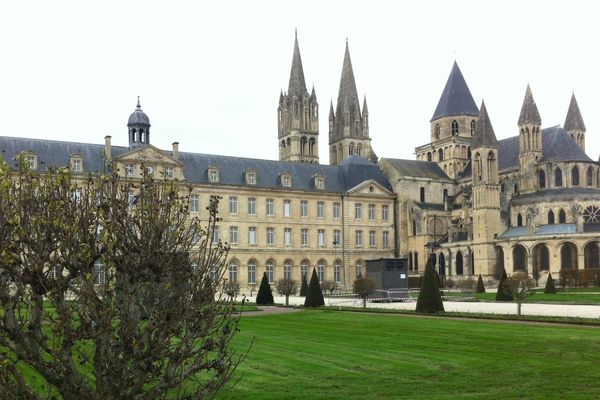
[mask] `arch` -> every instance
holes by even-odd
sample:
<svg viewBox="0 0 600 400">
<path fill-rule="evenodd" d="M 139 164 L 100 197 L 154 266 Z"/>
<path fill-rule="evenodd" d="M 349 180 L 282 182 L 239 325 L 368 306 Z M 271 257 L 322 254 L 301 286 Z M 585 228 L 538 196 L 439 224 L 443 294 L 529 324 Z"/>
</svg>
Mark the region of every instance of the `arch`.
<svg viewBox="0 0 600 400">
<path fill-rule="evenodd" d="M 420 202 L 425 202 L 425 189 L 426 188 L 422 187 L 420 189 Z"/>
<path fill-rule="evenodd" d="M 493 151 L 488 152 L 487 161 L 487 179 L 490 180 L 495 179 L 495 168 L 496 170 L 495 163 L 495 155 Z"/>
<path fill-rule="evenodd" d="M 451 127 L 452 135 L 458 135 L 459 133 L 459 126 L 457 121 L 455 120 L 454 119 L 451 123 Z"/>
<path fill-rule="evenodd" d="M 356 154 L 359 156 L 363 156 L 362 151 L 362 145 L 361 143 L 357 143 L 356 148 Z"/>
<path fill-rule="evenodd" d="M 319 283 L 321 283 L 325 281 L 325 269 L 327 265 L 325 260 L 323 259 L 319 259 L 317 263 L 317 275 L 319 279 Z"/>
<path fill-rule="evenodd" d="M 496 270 L 498 275 L 500 274 L 499 273 L 505 269 L 504 260 L 504 251 L 502 247 L 498 246 L 495 247 L 496 259 Z"/>
<path fill-rule="evenodd" d="M 446 266 L 444 253 L 440 253 L 439 258 L 438 256 L 439 264 L 439 275 L 442 276 L 446 275 Z"/>
<path fill-rule="evenodd" d="M 471 136 L 473 136 L 475 132 L 476 124 L 475 120 L 472 120 L 471 123 Z"/>
<path fill-rule="evenodd" d="M 430 162 L 432 161 L 432 154 L 431 152 L 427 152 L 427 161 Z"/>
<path fill-rule="evenodd" d="M 443 161 L 444 157 L 444 152 L 442 148 L 441 147 L 438 151 L 438 161 Z"/>
<path fill-rule="evenodd" d="M 519 227 L 523 226 L 523 219 L 521 213 L 518 213 L 517 216 L 517 226 Z"/>
<path fill-rule="evenodd" d="M 593 241 L 586 244 L 584 248 L 584 269 L 596 268 L 600 268 L 600 248 L 597 241 Z"/>
<path fill-rule="evenodd" d="M 574 166 L 571 171 L 571 185 L 574 186 L 579 186 L 579 168 L 576 166 Z"/>
<path fill-rule="evenodd" d="M 527 272 L 527 252 L 524 246 L 520 245 L 515 245 L 513 248 L 513 271 L 522 271 Z"/>
<path fill-rule="evenodd" d="M 482 178 L 482 165 L 481 158 L 479 152 L 475 152 L 474 159 L 473 167 L 474 167 L 473 175 L 476 180 L 476 182 L 480 181 Z"/>
<path fill-rule="evenodd" d="M 306 155 L 307 153 L 307 138 L 303 136 L 300 141 L 300 154 L 302 155 Z"/>
<path fill-rule="evenodd" d="M 300 269 L 301 277 L 304 276 L 308 281 L 310 278 L 308 276 L 310 272 L 309 273 L 310 261 L 307 259 L 303 259 L 300 264 Z"/>
<path fill-rule="evenodd" d="M 275 261 L 272 259 L 268 259 L 265 264 L 265 272 L 266 272 L 269 284 L 271 284 L 275 282 Z"/>
<path fill-rule="evenodd" d="M 311 138 L 309 141 L 309 155 L 311 156 L 315 156 L 316 154 L 315 150 L 316 142 L 315 138 Z"/>
<path fill-rule="evenodd" d="M 458 251 L 456 254 L 456 261 L 455 263 L 456 275 L 463 275 L 464 271 L 464 262 L 462 252 Z"/>
<path fill-rule="evenodd" d="M 591 166 L 587 168 L 586 174 L 586 185 L 589 186 L 593 186 L 593 169 Z"/>
<path fill-rule="evenodd" d="M 539 188 L 542 189 L 546 187 L 546 180 L 545 173 L 543 170 L 539 170 L 538 173 L 538 178 Z"/>
<path fill-rule="evenodd" d="M 548 213 L 548 224 L 554 224 L 555 222 L 555 216 L 553 210 L 550 210 Z"/>
<path fill-rule="evenodd" d="M 548 246 L 544 243 L 540 243 L 535 245 L 532 251 L 533 257 L 533 268 L 538 271 L 548 271 L 550 268 L 550 260 Z"/>
<path fill-rule="evenodd" d="M 562 182 L 562 171 L 559 166 L 555 169 L 554 178 L 554 183 L 556 187 L 562 187 L 563 183 Z"/>
<path fill-rule="evenodd" d="M 566 215 L 565 211 L 561 208 L 559 212 L 559 223 L 562 224 L 566 223 Z"/>
<path fill-rule="evenodd" d="M 578 269 L 577 249 L 576 245 L 571 242 L 565 242 L 561 247 L 560 253 L 561 255 L 561 270 L 574 270 Z"/>
</svg>

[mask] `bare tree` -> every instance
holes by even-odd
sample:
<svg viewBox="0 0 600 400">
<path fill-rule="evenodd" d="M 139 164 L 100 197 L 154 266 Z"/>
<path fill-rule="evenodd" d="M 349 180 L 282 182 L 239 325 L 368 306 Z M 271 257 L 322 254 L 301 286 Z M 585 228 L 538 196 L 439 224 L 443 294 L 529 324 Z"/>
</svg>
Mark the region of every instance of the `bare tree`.
<svg viewBox="0 0 600 400">
<path fill-rule="evenodd" d="M 532 294 L 535 286 L 535 282 L 531 279 L 527 273 L 523 272 L 514 272 L 511 276 L 507 278 L 504 284 L 504 291 L 511 294 L 513 298 L 517 303 L 517 307 L 518 315 L 521 316 L 521 307 L 522 303 L 526 298 Z"/>
<path fill-rule="evenodd" d="M 187 193 L 175 182 L 165 180 L 155 181 L 145 171 L 141 180 L 124 180 L 113 174 L 74 180 L 68 169 L 50 170 L 41 174 L 31 172 L 22 161 L 17 172 L 11 171 L 6 163 L 0 163 L 0 302 L 3 311 L 0 317 L 0 364 L 0 392 L 11 398 L 36 398 L 59 394 L 64 398 L 91 399 L 154 399 L 168 395 L 174 398 L 210 398 L 228 382 L 243 356 L 235 355 L 229 345 L 237 330 L 239 317 L 232 315 L 233 303 L 222 296 L 220 283 L 228 250 L 222 243 L 213 243 L 209 233 L 217 221 L 218 198 L 212 199 L 208 208 L 210 216 L 207 227 L 201 227 L 199 220 L 189 216 Z M 46 393 L 34 393 L 23 369 L 34 369 L 42 379 Z"/>
<path fill-rule="evenodd" d="M 224 283 L 223 288 L 224 291 L 231 300 L 235 299 L 239 293 L 240 289 L 240 286 L 238 282 L 234 282 L 228 281 Z"/>
<path fill-rule="evenodd" d="M 285 305 L 288 306 L 289 304 L 289 296 L 297 294 L 297 282 L 290 278 L 283 278 L 276 281 L 276 290 L 278 294 L 285 296 L 286 300 L 285 301 Z"/>
<path fill-rule="evenodd" d="M 329 293 L 331 296 L 336 289 L 337 289 L 337 284 L 333 281 L 329 280 L 323 282 L 322 286 L 324 290 L 329 291 Z"/>
<path fill-rule="evenodd" d="M 375 290 L 375 285 L 374 281 L 368 278 L 358 277 L 353 281 L 353 292 L 361 298 L 363 302 L 363 308 L 366 308 L 366 300 L 370 294 L 372 294 Z"/>
</svg>

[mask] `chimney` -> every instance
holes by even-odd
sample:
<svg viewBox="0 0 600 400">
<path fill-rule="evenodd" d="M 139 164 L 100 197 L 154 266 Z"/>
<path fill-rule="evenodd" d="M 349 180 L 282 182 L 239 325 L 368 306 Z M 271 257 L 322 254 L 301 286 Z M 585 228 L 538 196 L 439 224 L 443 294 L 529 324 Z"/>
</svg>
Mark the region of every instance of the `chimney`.
<svg viewBox="0 0 600 400">
<path fill-rule="evenodd" d="M 112 154 L 111 137 L 112 136 L 108 135 L 106 136 L 105 137 L 105 152 L 106 160 L 108 161 L 112 159 Z"/>
<path fill-rule="evenodd" d="M 178 160 L 179 158 L 179 142 L 173 142 L 172 145 L 172 156 L 176 159 Z"/>
</svg>

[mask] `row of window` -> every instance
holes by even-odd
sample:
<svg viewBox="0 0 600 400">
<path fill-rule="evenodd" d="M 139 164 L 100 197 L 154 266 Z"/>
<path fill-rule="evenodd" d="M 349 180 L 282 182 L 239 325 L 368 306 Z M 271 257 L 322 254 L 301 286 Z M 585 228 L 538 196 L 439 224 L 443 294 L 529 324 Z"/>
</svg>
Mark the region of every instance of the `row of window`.
<svg viewBox="0 0 600 400">
<path fill-rule="evenodd" d="M 574 166 L 571 170 L 571 186 L 580 186 L 580 174 L 578 166 Z M 561 167 L 557 167 L 554 172 L 554 187 L 563 187 L 563 175 Z M 594 186 L 594 172 L 593 167 L 589 166 L 586 172 L 586 186 Z M 541 170 L 538 173 L 538 180 L 540 188 L 546 188 L 546 175 L 545 171 Z"/>
<path fill-rule="evenodd" d="M 600 207 L 592 205 L 585 208 L 582 213 L 583 217 L 584 223 L 589 224 L 596 224 L 600 223 Z M 549 210 L 547 214 L 547 224 L 556 224 L 555 215 L 554 210 Z M 558 223 L 562 224 L 566 223 L 566 215 L 565 211 L 561 208 L 558 213 Z M 517 226 L 523 226 L 523 217 L 521 213 L 517 213 Z"/>
<path fill-rule="evenodd" d="M 192 194 L 190 197 L 190 211 L 195 212 L 200 212 L 200 194 Z M 257 199 L 250 196 L 247 200 L 247 215 L 257 215 Z M 265 199 L 265 212 L 266 216 L 275 216 L 275 199 Z M 234 196 L 229 196 L 229 214 L 238 214 L 239 210 L 238 203 L 238 197 Z M 292 217 L 292 200 L 286 199 L 283 202 L 283 217 Z M 317 218 L 325 218 L 326 214 L 325 205 L 324 201 L 318 201 L 316 205 L 316 210 Z M 309 217 L 309 202 L 303 199 L 300 203 L 300 217 Z M 367 209 L 367 216 L 370 221 L 375 221 L 377 213 L 375 204 L 368 204 Z M 335 201 L 332 205 L 332 217 L 339 220 L 341 213 L 341 203 Z M 385 222 L 389 221 L 389 205 L 381 205 L 381 219 Z M 362 219 L 363 207 L 361 203 L 355 203 L 355 219 Z"/>
<path fill-rule="evenodd" d="M 128 163 L 124 165 L 125 173 L 125 175 L 129 177 L 134 175 L 136 165 L 132 163 Z M 173 178 L 174 176 L 174 167 L 172 166 L 165 166 L 162 172 L 166 178 Z M 156 167 L 148 165 L 150 166 L 146 166 L 146 170 L 149 175 L 154 175 L 156 171 Z"/>
<path fill-rule="evenodd" d="M 239 245 L 239 228 L 236 226 L 229 226 L 229 244 L 234 245 Z M 256 227 L 248 227 L 248 245 L 255 246 L 258 244 L 258 232 Z M 266 227 L 266 245 L 275 245 L 276 241 L 276 229 L 272 227 Z M 283 235 L 283 244 L 286 246 L 293 246 L 293 232 L 292 228 L 284 228 Z M 327 246 L 326 233 L 324 229 L 317 229 L 317 247 L 323 247 Z M 310 237 L 308 228 L 302 228 L 300 231 L 300 246 L 309 246 L 309 239 Z M 332 245 L 336 247 L 342 245 L 341 231 L 337 229 L 333 231 Z M 377 232 L 373 230 L 368 231 L 368 241 L 369 247 L 377 247 Z M 356 247 L 363 247 L 363 231 L 358 229 L 355 233 L 355 243 Z M 390 238 L 389 231 L 382 231 L 382 245 L 385 249 L 390 246 Z M 213 232 L 213 241 L 217 242 L 220 238 L 219 227 L 215 226 Z"/>
<path fill-rule="evenodd" d="M 453 120 L 451 123 L 451 134 L 454 136 L 459 134 L 459 124 L 457 120 Z M 440 135 L 441 129 L 439 124 L 436 124 L 434 129 L 434 133 L 435 139 L 440 139 Z M 471 136 L 473 136 L 475 132 L 476 127 L 476 123 L 473 119 L 470 124 L 470 132 Z"/>
<path fill-rule="evenodd" d="M 76 157 L 71 157 L 69 163 L 70 167 L 73 172 L 83 172 L 83 160 L 78 156 Z M 29 169 L 34 170 L 38 168 L 38 160 L 36 154 L 28 154 L 25 156 L 25 160 L 29 167 Z"/>
</svg>

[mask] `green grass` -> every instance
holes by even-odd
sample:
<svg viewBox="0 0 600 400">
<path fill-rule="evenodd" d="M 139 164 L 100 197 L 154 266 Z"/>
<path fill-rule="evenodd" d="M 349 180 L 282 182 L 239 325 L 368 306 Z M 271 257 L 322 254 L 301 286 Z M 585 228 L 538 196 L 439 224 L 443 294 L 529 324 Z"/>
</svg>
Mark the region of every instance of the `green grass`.
<svg viewBox="0 0 600 400">
<path fill-rule="evenodd" d="M 553 326 L 411 317 L 380 314 L 364 314 L 329 311 L 305 311 L 296 313 L 241 318 L 241 330 L 234 344 L 241 350 L 247 347 L 253 336 L 256 340 L 246 360 L 236 373 L 243 378 L 237 385 L 219 395 L 224 399 L 389 399 L 393 398 L 462 399 L 469 398 L 502 399 L 600 398 L 600 332 L 599 328 Z"/>
<path fill-rule="evenodd" d="M 543 289 L 537 291 L 531 296 L 526 299 L 525 302 L 550 302 L 576 304 L 600 304 L 600 288 L 586 289 L 578 288 L 576 289 L 569 289 L 553 294 L 547 294 L 543 293 Z M 489 288 L 486 293 L 477 293 L 475 296 L 477 300 L 495 301 L 496 294 L 496 290 Z"/>
</svg>

